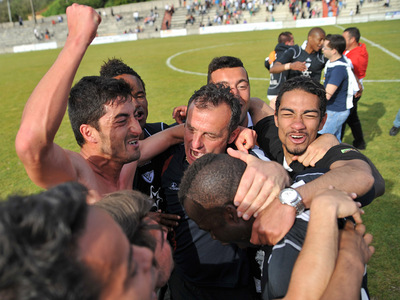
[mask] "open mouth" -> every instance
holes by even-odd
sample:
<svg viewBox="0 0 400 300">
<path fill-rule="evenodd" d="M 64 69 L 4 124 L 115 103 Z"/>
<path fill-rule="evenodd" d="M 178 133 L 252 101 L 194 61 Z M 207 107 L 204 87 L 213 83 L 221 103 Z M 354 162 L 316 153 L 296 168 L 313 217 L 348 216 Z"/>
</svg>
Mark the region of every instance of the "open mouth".
<svg viewBox="0 0 400 300">
<path fill-rule="evenodd" d="M 133 140 L 128 141 L 128 145 L 137 146 L 139 146 L 139 143 L 137 139 Z"/>
<path fill-rule="evenodd" d="M 190 155 L 195 159 L 197 159 L 203 156 L 205 154 L 197 151 L 195 151 L 191 149 L 190 151 Z"/>
<path fill-rule="evenodd" d="M 138 121 L 139 121 L 143 119 L 145 114 L 144 115 L 144 111 L 142 110 L 138 110 L 137 112 L 136 110 L 135 117 Z"/>
<path fill-rule="evenodd" d="M 306 134 L 302 133 L 293 133 L 289 134 L 290 139 L 293 143 L 298 144 L 299 144 L 304 142 L 306 138 Z"/>
</svg>

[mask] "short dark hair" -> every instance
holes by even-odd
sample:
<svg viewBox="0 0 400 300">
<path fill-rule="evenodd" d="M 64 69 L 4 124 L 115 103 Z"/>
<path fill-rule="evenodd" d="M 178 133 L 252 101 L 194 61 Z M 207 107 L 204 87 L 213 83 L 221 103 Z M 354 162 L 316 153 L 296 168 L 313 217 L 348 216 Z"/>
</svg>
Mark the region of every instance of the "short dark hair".
<svg viewBox="0 0 400 300">
<path fill-rule="evenodd" d="M 327 102 L 325 89 L 323 85 L 309 77 L 303 76 L 297 76 L 286 81 L 282 86 L 280 90 L 276 99 L 276 108 L 275 113 L 277 116 L 281 102 L 282 97 L 284 93 L 294 90 L 301 90 L 314 95 L 318 96 L 320 101 L 319 108 L 321 113 L 320 120 L 321 122 L 326 112 L 326 108 Z"/>
<path fill-rule="evenodd" d="M 324 39 L 328 41 L 328 45 L 331 49 L 335 49 L 340 55 L 342 55 L 346 48 L 346 41 L 342 35 L 336 34 L 328 34 Z"/>
<path fill-rule="evenodd" d="M 205 109 L 209 107 L 217 107 L 224 103 L 228 105 L 231 110 L 231 116 L 230 121 L 228 127 L 229 134 L 233 132 L 239 125 L 241 112 L 240 102 L 238 98 L 230 92 L 230 88 L 225 86 L 220 83 L 216 84 L 210 83 L 209 84 L 202 86 L 199 90 L 195 91 L 189 100 L 187 105 L 188 110 L 192 102 L 196 108 L 201 109 Z"/>
<path fill-rule="evenodd" d="M 130 190 L 124 190 L 111 193 L 104 196 L 100 201 L 95 203 L 95 206 L 99 207 L 107 212 L 121 227 L 131 244 L 142 246 L 149 248 L 154 252 L 156 248 L 156 242 L 152 235 L 147 231 L 150 229 L 161 229 L 161 226 L 147 224 L 144 220 L 153 205 L 154 201 L 144 194 L 138 191 Z"/>
<path fill-rule="evenodd" d="M 78 145 L 82 147 L 85 142 L 85 140 L 80 131 L 80 126 L 83 124 L 87 124 L 98 130 L 100 129 L 98 121 L 105 113 L 104 106 L 116 102 L 123 103 L 131 99 L 131 88 L 125 81 L 112 78 L 93 76 L 88 76 L 83 78 L 71 89 L 68 104 L 68 112 L 72 128 Z"/>
<path fill-rule="evenodd" d="M 293 35 L 292 33 L 287 31 L 288 32 L 283 32 L 279 34 L 278 39 L 278 43 L 283 43 L 283 44 L 290 41 L 292 38 L 293 40 Z"/>
<path fill-rule="evenodd" d="M 239 159 L 231 157 L 227 154 L 219 154 L 209 153 L 194 161 L 185 172 L 180 185 L 180 189 L 178 193 L 178 197 L 182 204 L 188 199 L 199 205 L 204 209 L 219 208 L 227 204 L 232 204 L 242 176 L 246 168 L 246 163 Z"/>
<path fill-rule="evenodd" d="M 308 33 L 308 37 L 313 35 L 317 33 L 321 35 L 324 35 L 325 37 L 326 34 L 324 30 L 320 27 L 313 27 L 313 29 L 312 27 Z"/>
<path fill-rule="evenodd" d="M 230 56 L 223 56 L 219 57 L 215 57 L 210 63 L 208 67 L 208 70 L 207 83 L 211 83 L 211 74 L 217 70 L 227 68 L 233 68 L 240 67 L 245 68 L 242 61 L 238 58 Z M 247 77 L 248 77 L 247 72 L 245 69 Z"/>
<path fill-rule="evenodd" d="M 103 63 L 100 70 L 100 76 L 105 77 L 113 78 L 114 77 L 125 74 L 131 75 L 137 78 L 138 78 L 142 85 L 145 92 L 145 84 L 139 74 L 126 64 L 121 60 L 123 59 L 111 58 L 113 59 L 108 59 L 108 61 Z"/>
<path fill-rule="evenodd" d="M 344 32 L 348 32 L 351 38 L 353 36 L 358 44 L 361 36 L 359 29 L 355 27 L 349 27 L 344 30 Z"/>
<path fill-rule="evenodd" d="M 95 276 L 79 259 L 79 249 L 78 240 L 83 233 L 86 223 L 88 208 L 86 203 L 87 189 L 79 183 L 69 182 L 57 186 L 39 194 L 28 196 L 11 196 L 5 201 L 0 203 L 0 299 L 14 299 L 98 299 L 101 290 L 100 283 Z"/>
</svg>

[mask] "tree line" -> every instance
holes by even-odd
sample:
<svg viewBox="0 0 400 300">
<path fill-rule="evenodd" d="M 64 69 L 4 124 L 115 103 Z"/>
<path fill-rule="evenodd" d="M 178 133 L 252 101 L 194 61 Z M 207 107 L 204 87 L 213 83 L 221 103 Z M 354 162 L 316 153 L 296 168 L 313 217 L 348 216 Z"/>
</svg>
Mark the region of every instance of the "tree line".
<svg viewBox="0 0 400 300">
<path fill-rule="evenodd" d="M 56 15 L 65 14 L 66 8 L 74 3 L 77 3 L 87 5 L 97 9 L 98 8 L 109 7 L 138 2 L 142 2 L 147 0 L 81 0 L 75 1 L 65 0 L 0 0 L 0 23 L 9 22 L 9 14 L 8 3 L 9 5 L 12 22 L 18 22 L 20 16 L 24 20 L 28 20 L 28 17 L 32 17 L 32 12 L 31 1 L 33 5 L 36 15 L 40 14 L 46 17 Z"/>
</svg>

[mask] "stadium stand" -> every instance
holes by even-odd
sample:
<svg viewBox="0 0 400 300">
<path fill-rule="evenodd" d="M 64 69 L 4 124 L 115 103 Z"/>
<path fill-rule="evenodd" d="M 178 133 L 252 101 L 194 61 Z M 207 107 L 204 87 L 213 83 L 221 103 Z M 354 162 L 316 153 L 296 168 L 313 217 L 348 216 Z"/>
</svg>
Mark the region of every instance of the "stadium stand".
<svg viewBox="0 0 400 300">
<path fill-rule="evenodd" d="M 154 1 L 136 3 L 108 8 L 96 9 L 102 16 L 102 22 L 98 28 L 98 37 L 106 37 L 119 36 L 125 33 L 134 35 L 132 39 L 154 38 L 168 36 L 170 30 L 185 30 L 185 34 L 199 34 L 199 27 L 206 26 L 229 26 L 223 18 L 224 9 L 214 4 L 207 9 L 202 10 L 201 6 L 193 8 L 189 12 L 195 18 L 188 22 L 188 9 L 180 5 L 179 0 L 158 0 Z M 62 14 L 63 22 L 58 22 L 58 16 L 46 17 L 37 16 L 37 23 L 31 20 L 26 20 L 21 27 L 18 22 L 0 23 L 0 53 L 16 52 L 20 47 L 24 51 L 52 48 L 59 48 L 63 46 L 68 33 L 66 20 L 66 16 Z M 400 0 L 391 0 L 389 8 L 383 5 L 385 1 L 364 1 L 363 5 L 359 7 L 359 14 L 355 14 L 359 0 L 346 0 L 346 6 L 342 7 L 338 17 L 337 24 L 364 22 L 396 18 L 400 18 Z M 277 22 L 283 22 L 283 28 L 297 27 L 289 8 L 289 0 L 284 4 L 275 5 L 273 14 L 269 13 L 267 4 L 258 5 L 258 0 L 251 10 L 240 10 L 240 15 L 230 21 L 230 24 Z M 174 5 L 174 14 L 165 17 L 165 7 Z M 322 1 L 313 1 L 311 8 L 318 6 L 322 7 Z M 169 31 L 164 24 L 168 18 Z M 218 15 L 221 15 L 221 23 L 217 23 Z M 120 17 L 119 21 L 116 20 L 116 15 Z M 24 48 L 21 44 L 30 46 Z M 49 34 L 46 39 L 46 30 Z"/>
</svg>

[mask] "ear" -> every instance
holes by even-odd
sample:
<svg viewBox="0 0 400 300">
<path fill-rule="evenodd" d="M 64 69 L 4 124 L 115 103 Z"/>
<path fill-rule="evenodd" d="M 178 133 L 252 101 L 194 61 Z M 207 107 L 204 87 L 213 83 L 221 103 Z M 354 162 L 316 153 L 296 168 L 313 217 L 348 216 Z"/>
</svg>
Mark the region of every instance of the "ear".
<svg viewBox="0 0 400 300">
<path fill-rule="evenodd" d="M 238 128 L 236 128 L 230 135 L 228 139 L 228 144 L 230 144 L 234 142 L 238 136 L 240 132 L 240 129 Z"/>
<path fill-rule="evenodd" d="M 278 120 L 277 113 L 279 112 L 275 112 L 274 114 L 274 118 L 275 126 L 278 127 L 279 127 L 278 124 Z"/>
<path fill-rule="evenodd" d="M 98 131 L 94 128 L 91 126 L 87 124 L 82 124 L 80 127 L 80 132 L 85 140 L 90 143 L 97 143 L 98 141 Z"/>
<path fill-rule="evenodd" d="M 232 204 L 229 204 L 225 206 L 224 211 L 224 217 L 225 221 L 229 224 L 235 223 L 239 223 L 239 218 L 237 215 L 237 211 L 236 207 Z"/>
<path fill-rule="evenodd" d="M 322 119 L 319 125 L 319 129 L 317 130 L 322 130 L 323 127 L 326 122 L 327 118 L 327 115 L 326 112 Z"/>
</svg>

